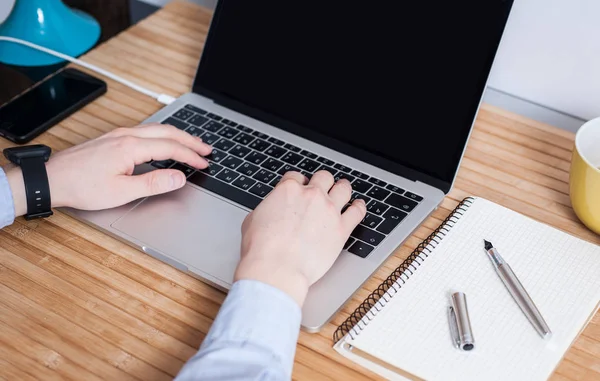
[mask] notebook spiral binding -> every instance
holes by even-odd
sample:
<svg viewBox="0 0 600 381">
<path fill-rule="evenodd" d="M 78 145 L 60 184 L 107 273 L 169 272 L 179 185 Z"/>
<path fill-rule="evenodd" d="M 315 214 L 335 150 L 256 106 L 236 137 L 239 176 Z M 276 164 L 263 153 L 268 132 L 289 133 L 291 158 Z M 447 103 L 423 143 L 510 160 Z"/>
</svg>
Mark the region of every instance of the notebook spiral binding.
<svg viewBox="0 0 600 381">
<path fill-rule="evenodd" d="M 401 288 L 400 281 L 404 284 L 423 262 L 457 222 L 474 200 L 474 197 L 467 197 L 460 202 L 457 206 L 441 224 L 422 242 L 413 251 L 402 264 L 395 269 L 355 310 L 336 330 L 333 335 L 334 342 L 336 342 L 348 334 L 354 339 L 377 314 Z"/>
</svg>

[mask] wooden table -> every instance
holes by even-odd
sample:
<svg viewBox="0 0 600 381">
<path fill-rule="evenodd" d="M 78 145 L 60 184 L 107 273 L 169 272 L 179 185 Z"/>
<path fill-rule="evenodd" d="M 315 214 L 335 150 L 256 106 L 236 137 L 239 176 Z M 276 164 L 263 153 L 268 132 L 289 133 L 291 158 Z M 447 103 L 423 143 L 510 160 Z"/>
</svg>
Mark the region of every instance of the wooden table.
<svg viewBox="0 0 600 381">
<path fill-rule="evenodd" d="M 22 218 L 0 232 L 0 377 L 8 380 L 53 379 L 167 380 L 173 378 L 188 358 L 196 352 L 225 297 L 223 293 L 61 213 L 57 213 L 46 221 L 25 222 Z M 293 376 L 297 380 L 354 380 L 378 377 L 333 352 L 332 337 L 335 327 L 439 224 L 461 199 L 469 195 L 481 196 L 595 243 L 600 243 L 600 237 L 585 229 L 577 220 L 571 208 L 568 193 L 568 176 L 573 134 L 484 104 L 480 113 L 454 188 L 442 205 L 357 293 L 329 325 L 317 334 L 300 333 Z M 189 91 L 212 13 L 189 3 L 172 3 L 162 10 L 87 54 L 84 59 L 157 91 L 178 95 Z M 110 80 L 108 93 L 35 140 L 60 150 L 96 137 L 118 126 L 134 126 L 161 108 L 160 103 Z M 600 380 L 600 313 L 576 341 L 554 374 L 552 380 Z M 0 140 L 0 149 L 11 145 L 5 140 Z"/>
</svg>

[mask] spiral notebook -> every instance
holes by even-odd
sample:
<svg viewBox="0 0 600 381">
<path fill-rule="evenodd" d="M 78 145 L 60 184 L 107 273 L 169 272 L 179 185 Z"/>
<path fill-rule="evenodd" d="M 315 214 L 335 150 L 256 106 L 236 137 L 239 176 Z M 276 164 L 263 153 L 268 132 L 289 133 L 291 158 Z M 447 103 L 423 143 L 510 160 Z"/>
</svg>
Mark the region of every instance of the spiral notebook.
<svg viewBox="0 0 600 381">
<path fill-rule="evenodd" d="M 600 247 L 572 236 L 482 198 L 466 198 L 422 245 L 334 332 L 335 348 L 339 353 L 389 379 L 407 380 L 546 380 L 552 373 L 570 346 L 598 309 L 600 301 Z M 484 238 L 492 242 L 523 284 L 553 332 L 551 339 L 542 340 L 512 298 L 497 275 L 483 248 Z M 466 294 L 472 329 L 475 340 L 475 349 L 465 352 L 453 347 L 447 313 L 451 293 L 461 291 Z"/>
</svg>

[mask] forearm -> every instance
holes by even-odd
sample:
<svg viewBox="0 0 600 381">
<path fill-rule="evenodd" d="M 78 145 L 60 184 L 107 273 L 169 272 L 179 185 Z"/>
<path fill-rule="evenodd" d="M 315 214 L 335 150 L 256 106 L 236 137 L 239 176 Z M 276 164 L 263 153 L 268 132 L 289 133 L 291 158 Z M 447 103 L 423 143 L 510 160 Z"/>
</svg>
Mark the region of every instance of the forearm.
<svg viewBox="0 0 600 381">
<path fill-rule="evenodd" d="M 290 380 L 296 344 L 299 332 L 301 313 L 300 308 L 293 299 L 281 291 L 258 281 L 243 280 L 235 283 L 212 326 L 198 353 L 188 361 L 177 378 L 178 381 L 205 380 Z"/>
<path fill-rule="evenodd" d="M 12 171 L 8 171 L 10 174 L 10 178 L 3 168 L 0 168 L 0 228 L 12 224 L 17 212 L 13 194 L 11 182 L 16 182 L 15 177 Z M 24 188 L 23 191 L 23 199 L 17 202 L 24 204 Z M 24 206 L 19 205 L 19 209 Z M 16 199 L 19 200 L 18 194 Z"/>
<path fill-rule="evenodd" d="M 13 165 L 4 168 L 9 186 L 11 191 L 13 205 L 15 216 L 21 216 L 27 213 L 27 208 L 25 188 L 23 178 L 22 172 L 20 168 Z"/>
</svg>

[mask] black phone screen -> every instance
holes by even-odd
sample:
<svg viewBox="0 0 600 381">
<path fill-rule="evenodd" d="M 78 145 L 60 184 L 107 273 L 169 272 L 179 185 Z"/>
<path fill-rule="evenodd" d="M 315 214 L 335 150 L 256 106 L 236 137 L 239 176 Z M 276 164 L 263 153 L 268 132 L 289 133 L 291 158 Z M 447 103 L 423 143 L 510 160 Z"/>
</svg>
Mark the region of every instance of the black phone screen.
<svg viewBox="0 0 600 381">
<path fill-rule="evenodd" d="M 0 133 L 13 141 L 22 142 L 29 140 L 77 110 L 106 91 L 106 83 L 76 69 L 69 68 L 59 71 L 37 83 L 20 93 L 16 95 L 5 89 L 5 93 L 1 94 L 0 102 L 4 103 L 0 107 Z"/>
</svg>

